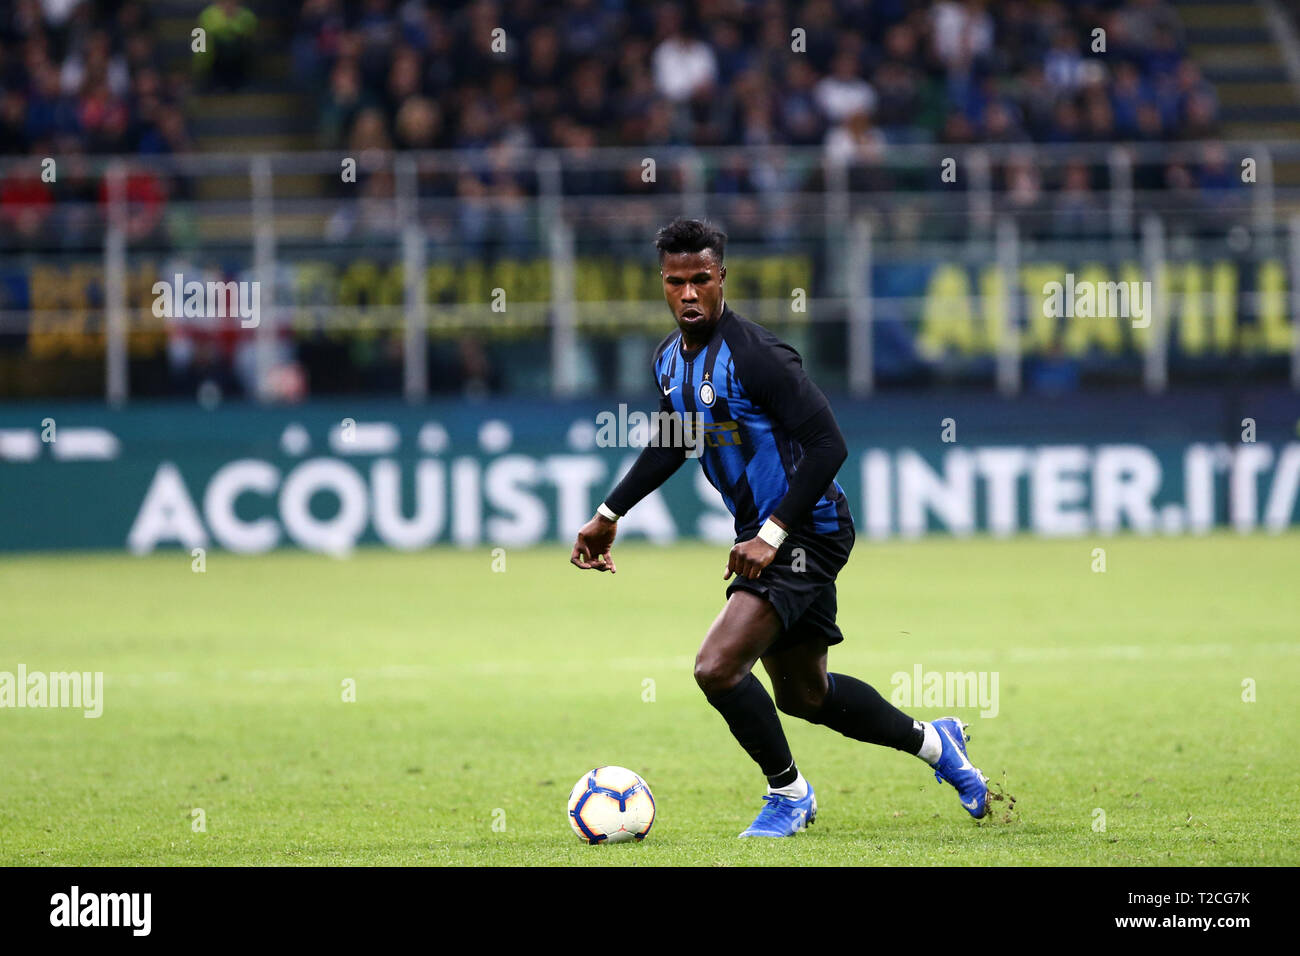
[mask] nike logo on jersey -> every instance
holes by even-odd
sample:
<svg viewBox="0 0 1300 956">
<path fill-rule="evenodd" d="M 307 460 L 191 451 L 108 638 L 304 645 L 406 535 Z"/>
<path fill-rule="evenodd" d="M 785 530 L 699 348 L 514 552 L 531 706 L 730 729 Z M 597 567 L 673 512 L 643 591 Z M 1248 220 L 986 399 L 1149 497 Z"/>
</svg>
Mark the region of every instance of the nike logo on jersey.
<svg viewBox="0 0 1300 956">
<path fill-rule="evenodd" d="M 669 395 L 672 391 L 676 390 L 679 386 L 675 384 L 674 386 L 664 391 L 663 393 L 665 397 Z"/>
</svg>

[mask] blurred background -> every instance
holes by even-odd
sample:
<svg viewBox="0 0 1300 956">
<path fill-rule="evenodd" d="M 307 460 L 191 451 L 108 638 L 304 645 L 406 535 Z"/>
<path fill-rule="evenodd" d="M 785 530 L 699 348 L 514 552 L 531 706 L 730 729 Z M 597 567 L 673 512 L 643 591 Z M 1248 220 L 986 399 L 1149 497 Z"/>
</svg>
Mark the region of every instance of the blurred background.
<svg viewBox="0 0 1300 956">
<path fill-rule="evenodd" d="M 796 346 L 840 415 L 857 457 L 845 466 L 855 511 L 877 532 L 1155 530 L 1292 524 L 1300 334 L 1300 33 L 1296 4 L 1279 0 L 998 0 L 719 0 L 685 4 L 591 0 L 447 3 L 391 0 L 268 2 L 14 0 L 0 15 L 0 484 L 18 499 L 0 548 L 124 546 L 173 464 L 195 517 L 188 524 L 170 484 L 155 541 L 190 544 L 272 513 L 287 528 L 281 477 L 313 449 L 357 478 L 364 517 L 356 539 L 389 542 L 377 515 L 437 498 L 444 512 L 406 545 L 565 537 L 598 500 L 622 459 L 593 451 L 594 415 L 624 402 L 650 409 L 648 356 L 672 326 L 657 276 L 653 233 L 676 214 L 711 218 L 728 233 L 728 302 Z M 1062 441 L 1083 449 L 1085 523 L 1052 519 L 1038 453 Z M 1149 282 L 1148 307 L 1131 315 L 1059 310 L 1061 289 Z M 1013 476 L 1015 521 L 998 520 L 993 466 L 962 464 L 969 449 L 1018 448 L 1028 456 Z M 347 517 L 353 480 L 328 469 L 307 484 L 308 513 Z M 194 309 L 160 307 L 157 283 L 233 283 Z M 223 467 L 258 459 L 275 473 L 244 473 L 212 503 Z M 1100 445 L 1135 446 L 1149 457 L 1100 467 Z M 725 538 L 716 512 L 678 531 Z M 256 284 L 257 318 L 252 322 L 234 306 Z M 87 481 L 121 504 L 83 502 Z M 556 458 L 599 462 L 583 477 Z M 1122 504 L 1098 502 L 1113 479 Z"/>
</svg>

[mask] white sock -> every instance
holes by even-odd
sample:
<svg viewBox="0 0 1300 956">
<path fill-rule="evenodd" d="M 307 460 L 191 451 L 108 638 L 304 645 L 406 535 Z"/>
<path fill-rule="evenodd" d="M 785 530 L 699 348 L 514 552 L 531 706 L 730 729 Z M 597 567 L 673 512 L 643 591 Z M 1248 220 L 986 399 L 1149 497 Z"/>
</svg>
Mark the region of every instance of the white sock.
<svg viewBox="0 0 1300 956">
<path fill-rule="evenodd" d="M 924 739 L 917 756 L 932 766 L 936 764 L 942 755 L 942 746 L 939 734 L 930 722 L 913 721 L 923 731 Z"/>
<path fill-rule="evenodd" d="M 785 796 L 795 800 L 800 800 L 806 797 L 808 790 L 808 785 L 801 772 L 797 771 L 797 775 L 794 781 L 788 785 L 780 788 L 768 788 L 770 794 Z"/>
</svg>

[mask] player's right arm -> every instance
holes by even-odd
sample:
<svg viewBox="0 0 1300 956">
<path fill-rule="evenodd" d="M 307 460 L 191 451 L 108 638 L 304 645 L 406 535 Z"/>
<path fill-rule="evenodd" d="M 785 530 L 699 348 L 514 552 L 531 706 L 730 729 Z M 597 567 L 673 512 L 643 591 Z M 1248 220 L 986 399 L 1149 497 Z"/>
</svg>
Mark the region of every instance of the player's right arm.
<svg viewBox="0 0 1300 956">
<path fill-rule="evenodd" d="M 606 498 L 602 507 L 616 516 L 620 517 L 665 482 L 680 468 L 687 458 L 687 448 L 681 445 L 675 447 L 652 444 L 644 448 L 630 470 Z M 570 562 L 579 568 L 616 571 L 610 552 L 616 534 L 617 520 L 599 512 L 579 531 Z"/>
<path fill-rule="evenodd" d="M 672 441 L 666 418 L 673 411 L 667 398 L 661 395 L 659 424 L 665 431 L 657 442 L 649 442 L 626 475 L 606 498 L 596 515 L 579 530 L 571 556 L 571 563 L 583 569 L 616 571 L 610 551 L 616 535 L 617 519 L 628 512 L 632 507 L 667 481 L 682 465 L 689 456 L 689 448 L 686 444 Z M 657 348 L 652 370 L 667 343 L 675 337 L 670 335 Z M 656 392 L 660 385 L 655 377 Z"/>
</svg>

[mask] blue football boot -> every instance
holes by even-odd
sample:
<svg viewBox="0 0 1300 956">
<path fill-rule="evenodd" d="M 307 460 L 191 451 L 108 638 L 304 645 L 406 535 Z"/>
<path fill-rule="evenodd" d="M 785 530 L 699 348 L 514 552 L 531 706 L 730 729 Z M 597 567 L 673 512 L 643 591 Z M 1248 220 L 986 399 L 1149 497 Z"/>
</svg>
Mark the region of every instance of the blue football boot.
<svg viewBox="0 0 1300 956">
<path fill-rule="evenodd" d="M 935 767 L 936 781 L 950 783 L 957 789 L 961 804 L 976 820 L 984 817 L 988 808 L 989 794 L 986 777 L 969 761 L 965 743 L 969 738 L 965 732 L 967 725 L 955 717 L 946 717 L 933 721 L 932 725 L 939 734 L 942 747 L 941 756 Z"/>
<path fill-rule="evenodd" d="M 752 824 L 738 836 L 743 837 L 787 837 L 803 830 L 815 821 L 817 809 L 813 788 L 809 785 L 807 794 L 801 801 L 777 794 L 768 794 L 761 797 L 766 803 Z"/>
</svg>

